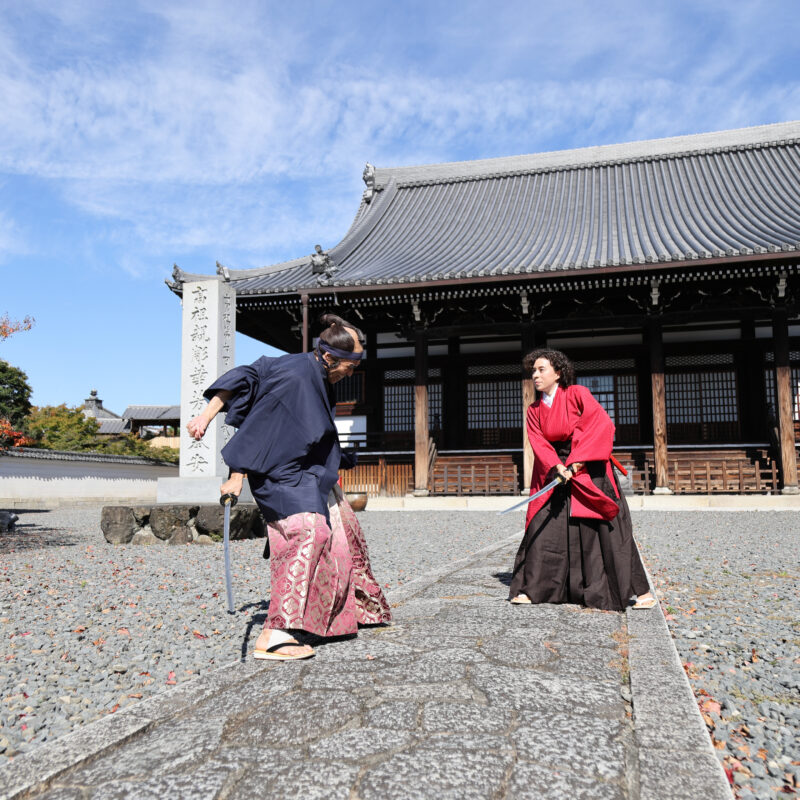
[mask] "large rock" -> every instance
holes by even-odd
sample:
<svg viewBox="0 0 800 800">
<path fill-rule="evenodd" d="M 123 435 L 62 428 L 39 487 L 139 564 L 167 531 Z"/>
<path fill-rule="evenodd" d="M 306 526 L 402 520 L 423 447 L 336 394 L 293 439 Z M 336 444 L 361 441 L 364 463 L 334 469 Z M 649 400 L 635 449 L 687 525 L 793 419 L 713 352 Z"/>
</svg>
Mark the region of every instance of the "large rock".
<svg viewBox="0 0 800 800">
<path fill-rule="evenodd" d="M 15 524 L 19 517 L 12 512 L 6 511 L 0 511 L 0 532 L 10 532 L 15 530 Z"/>
<path fill-rule="evenodd" d="M 105 506 L 102 511 L 100 525 L 106 540 L 112 544 L 128 544 L 140 527 L 131 508 L 127 506 Z"/>
<path fill-rule="evenodd" d="M 230 533 L 231 539 L 239 540 L 264 536 L 264 526 L 256 504 L 239 504 L 231 509 Z M 214 539 L 219 540 L 223 537 L 224 521 L 224 508 L 218 504 L 200 506 L 195 522 L 195 527 L 199 534 L 210 536 Z"/>
<path fill-rule="evenodd" d="M 177 505 L 165 505 L 152 506 L 150 511 L 149 524 L 155 536 L 163 540 L 170 540 L 178 529 L 186 528 L 190 520 L 197 512 L 199 506 Z"/>
<path fill-rule="evenodd" d="M 155 537 L 148 527 L 137 532 L 131 540 L 131 544 L 134 545 L 150 546 L 151 545 L 160 544 L 160 540 Z"/>
<path fill-rule="evenodd" d="M 193 539 L 191 530 L 187 527 L 180 528 L 176 528 L 172 536 L 167 543 L 170 545 L 183 545 L 192 543 Z"/>
<path fill-rule="evenodd" d="M 151 511 L 151 506 L 132 506 L 131 509 L 138 524 L 143 528 L 149 524 L 149 518 Z"/>
</svg>

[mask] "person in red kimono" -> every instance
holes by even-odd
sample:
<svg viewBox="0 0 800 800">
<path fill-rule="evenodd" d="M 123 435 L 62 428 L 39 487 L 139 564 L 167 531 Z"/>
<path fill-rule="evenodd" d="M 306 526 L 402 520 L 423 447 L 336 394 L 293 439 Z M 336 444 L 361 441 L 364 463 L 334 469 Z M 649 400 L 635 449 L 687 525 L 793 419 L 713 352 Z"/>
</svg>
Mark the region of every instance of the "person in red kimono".
<svg viewBox="0 0 800 800">
<path fill-rule="evenodd" d="M 538 398 L 527 410 L 526 429 L 535 456 L 530 490 L 532 495 L 560 474 L 565 482 L 529 504 L 524 537 L 515 560 L 509 598 L 513 604 L 544 603 L 576 603 L 596 609 L 624 610 L 632 596 L 637 596 L 636 608 L 650 608 L 655 604 L 633 536 L 630 513 L 610 461 L 615 428 L 609 416 L 586 387 L 574 384 L 574 370 L 568 358 L 559 350 L 537 349 L 525 357 L 525 367 L 530 370 Z"/>
</svg>

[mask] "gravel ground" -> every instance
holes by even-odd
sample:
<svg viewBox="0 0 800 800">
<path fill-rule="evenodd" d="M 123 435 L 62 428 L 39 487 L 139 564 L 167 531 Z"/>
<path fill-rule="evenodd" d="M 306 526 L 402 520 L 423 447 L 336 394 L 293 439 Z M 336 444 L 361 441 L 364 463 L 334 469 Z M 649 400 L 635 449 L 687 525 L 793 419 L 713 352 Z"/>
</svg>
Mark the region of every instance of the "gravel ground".
<svg viewBox="0 0 800 800">
<path fill-rule="evenodd" d="M 221 547 L 111 547 L 99 531 L 100 507 L 63 508 L 52 511 L 21 513 L 16 533 L 0 535 L 2 670 L 0 681 L 0 754 L 6 758 L 60 736 L 82 724 L 240 658 L 252 644 L 265 616 L 269 569 L 261 557 L 263 541 L 232 542 L 236 603 L 241 612 L 232 618 L 225 611 Z M 800 784 L 800 535 L 795 512 L 634 512 L 635 527 L 680 654 L 721 758 L 740 798 L 772 798 L 792 795 Z M 519 531 L 521 520 L 515 516 L 499 518 L 480 512 L 370 512 L 359 515 L 369 543 L 374 573 L 387 590 Z"/>
<path fill-rule="evenodd" d="M 795 512 L 688 512 L 635 512 L 635 531 L 653 579 L 680 655 L 720 758 L 739 798 L 779 798 L 800 794 L 800 516 Z"/>
<path fill-rule="evenodd" d="M 99 528 L 100 508 L 83 506 L 43 512 L 20 512 L 16 532 L 0 535 L 0 634 L 2 638 L 0 690 L 0 759 L 7 758 L 58 737 L 83 724 L 242 657 L 253 644 L 264 620 L 269 584 L 269 566 L 262 558 L 263 540 L 232 542 L 235 601 L 240 614 L 226 614 L 222 546 L 143 547 L 107 545 Z M 479 512 L 405 512 L 369 512 L 359 515 L 368 542 L 374 574 L 387 591 L 442 565 L 466 556 L 521 529 L 521 516 L 497 517 Z"/>
</svg>

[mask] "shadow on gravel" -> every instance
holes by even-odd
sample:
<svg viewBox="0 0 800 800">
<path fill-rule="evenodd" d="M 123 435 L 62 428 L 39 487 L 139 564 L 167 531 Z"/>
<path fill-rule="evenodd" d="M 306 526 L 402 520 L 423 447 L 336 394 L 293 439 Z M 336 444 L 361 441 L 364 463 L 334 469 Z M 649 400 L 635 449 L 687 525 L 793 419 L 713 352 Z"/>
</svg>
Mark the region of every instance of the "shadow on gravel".
<svg viewBox="0 0 800 800">
<path fill-rule="evenodd" d="M 30 524 L 21 525 L 18 523 L 13 531 L 0 534 L 0 553 L 5 555 L 32 550 L 61 547 L 75 547 L 82 543 L 81 536 L 60 530 L 46 528 Z"/>
<path fill-rule="evenodd" d="M 241 647 L 241 661 L 247 660 L 248 646 L 254 629 L 256 629 L 255 638 L 257 638 L 268 615 L 269 605 L 269 601 L 262 601 L 256 603 L 252 603 L 241 606 L 237 612 L 242 612 L 246 610 L 255 609 L 256 611 L 250 615 L 243 637 Z"/>
<path fill-rule="evenodd" d="M 499 572 L 493 574 L 493 577 L 497 578 L 499 582 L 506 586 L 510 586 L 512 578 L 513 572 Z"/>
</svg>

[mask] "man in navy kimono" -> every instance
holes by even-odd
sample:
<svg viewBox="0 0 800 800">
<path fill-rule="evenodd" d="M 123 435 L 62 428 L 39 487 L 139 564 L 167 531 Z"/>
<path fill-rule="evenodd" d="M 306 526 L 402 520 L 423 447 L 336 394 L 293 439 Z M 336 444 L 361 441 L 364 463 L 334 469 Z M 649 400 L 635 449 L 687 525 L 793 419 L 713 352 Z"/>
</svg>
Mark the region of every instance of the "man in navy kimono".
<svg viewBox="0 0 800 800">
<path fill-rule="evenodd" d="M 271 561 L 270 611 L 253 653 L 259 659 L 290 660 L 312 657 L 313 648 L 299 644 L 289 630 L 304 630 L 320 636 L 337 636 L 356 633 L 358 624 L 377 624 L 391 621 L 389 606 L 371 572 L 366 545 L 358 521 L 338 486 L 338 468 L 354 466 L 354 460 L 341 453 L 335 421 L 335 383 L 354 372 L 364 355 L 360 331 L 335 315 L 325 315 L 318 346 L 314 352 L 259 359 L 251 365 L 234 368 L 221 377 L 204 392 L 209 402 L 204 412 L 187 423 L 190 434 L 199 440 L 218 411 L 226 410 L 226 423 L 239 429 L 221 453 L 232 472 L 220 492 L 240 494 L 245 476 L 268 527 Z"/>
</svg>

